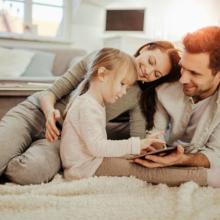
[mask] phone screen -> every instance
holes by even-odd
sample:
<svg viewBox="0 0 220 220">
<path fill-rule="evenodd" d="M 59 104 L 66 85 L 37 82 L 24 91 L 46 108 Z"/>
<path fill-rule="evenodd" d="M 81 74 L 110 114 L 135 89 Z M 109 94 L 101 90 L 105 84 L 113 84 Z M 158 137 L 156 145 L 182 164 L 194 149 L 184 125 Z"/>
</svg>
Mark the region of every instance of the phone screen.
<svg viewBox="0 0 220 220">
<path fill-rule="evenodd" d="M 177 146 L 172 146 L 166 145 L 167 147 L 165 148 L 153 151 L 140 155 L 135 156 L 133 159 L 139 158 L 141 159 L 145 159 L 145 156 L 150 155 L 164 156 L 170 153 L 175 150 L 176 150 Z"/>
</svg>

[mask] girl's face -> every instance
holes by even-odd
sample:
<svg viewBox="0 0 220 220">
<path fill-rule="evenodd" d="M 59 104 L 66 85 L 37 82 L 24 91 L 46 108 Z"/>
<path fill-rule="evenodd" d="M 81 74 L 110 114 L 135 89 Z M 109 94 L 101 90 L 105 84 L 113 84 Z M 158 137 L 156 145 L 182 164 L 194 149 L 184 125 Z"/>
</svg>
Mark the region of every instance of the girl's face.
<svg viewBox="0 0 220 220">
<path fill-rule="evenodd" d="M 157 48 L 152 50 L 146 49 L 148 48 L 144 48 L 140 51 L 140 55 L 137 57 L 135 59 L 137 65 L 138 75 L 138 80 L 144 81 L 145 82 L 149 82 L 154 81 L 166 75 L 170 72 L 171 68 L 171 64 L 170 59 L 167 53 L 162 51 L 161 50 Z"/>
<path fill-rule="evenodd" d="M 115 102 L 124 95 L 125 95 L 128 87 L 130 86 L 137 80 L 135 74 L 128 74 L 128 69 L 124 66 L 126 65 L 122 65 L 114 70 L 106 70 L 105 79 L 103 82 L 102 87 L 103 87 L 102 91 L 103 101 L 106 103 L 113 103 Z"/>
</svg>

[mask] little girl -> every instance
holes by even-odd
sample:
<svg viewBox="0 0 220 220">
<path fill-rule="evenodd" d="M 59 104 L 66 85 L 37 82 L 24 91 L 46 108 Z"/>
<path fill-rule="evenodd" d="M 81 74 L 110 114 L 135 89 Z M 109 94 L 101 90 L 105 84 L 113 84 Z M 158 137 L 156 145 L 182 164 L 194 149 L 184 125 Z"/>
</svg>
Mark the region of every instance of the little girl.
<svg viewBox="0 0 220 220">
<path fill-rule="evenodd" d="M 105 103 L 113 103 L 125 94 L 126 94 L 126 89 L 135 82 L 137 77 L 135 64 L 132 57 L 117 49 L 109 48 L 105 48 L 97 52 L 84 79 L 71 99 L 67 108 L 68 111 L 64 122 L 61 140 L 60 152 L 62 163 L 64 170 L 64 177 L 69 180 L 74 179 L 79 179 L 93 176 L 102 163 L 105 157 L 121 157 L 130 154 L 140 154 L 142 150 L 146 150 L 152 148 L 149 146 L 155 142 L 163 143 L 163 141 L 157 139 L 157 133 L 149 138 L 141 140 L 137 137 L 132 137 L 127 140 L 107 140 L 106 127 L 106 120 Z"/>
</svg>

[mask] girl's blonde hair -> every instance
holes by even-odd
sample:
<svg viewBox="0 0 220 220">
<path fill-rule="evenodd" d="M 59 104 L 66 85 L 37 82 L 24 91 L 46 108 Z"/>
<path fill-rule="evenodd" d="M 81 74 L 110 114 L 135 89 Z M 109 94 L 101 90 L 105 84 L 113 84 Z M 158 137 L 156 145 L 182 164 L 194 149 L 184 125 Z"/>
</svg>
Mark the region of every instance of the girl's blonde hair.
<svg viewBox="0 0 220 220">
<path fill-rule="evenodd" d="M 97 52 L 94 58 L 90 64 L 87 72 L 82 81 L 74 92 L 70 99 L 64 112 L 64 118 L 75 98 L 81 95 L 86 92 L 89 88 L 90 83 L 91 79 L 92 79 L 97 76 L 98 70 L 101 67 L 105 67 L 105 69 L 110 70 L 110 71 L 115 69 L 119 67 L 119 66 L 126 65 L 127 69 L 128 72 L 129 70 L 129 74 L 133 74 L 135 75 L 137 74 L 136 69 L 136 65 L 134 59 L 134 58 L 127 54 L 126 53 L 114 48 L 103 48 Z"/>
</svg>

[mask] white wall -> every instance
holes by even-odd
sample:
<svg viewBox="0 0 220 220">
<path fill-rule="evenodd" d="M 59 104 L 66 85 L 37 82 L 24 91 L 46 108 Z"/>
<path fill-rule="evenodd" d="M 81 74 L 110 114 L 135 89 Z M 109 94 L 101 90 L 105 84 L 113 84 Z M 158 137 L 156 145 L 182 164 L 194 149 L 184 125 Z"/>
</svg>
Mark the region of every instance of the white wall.
<svg viewBox="0 0 220 220">
<path fill-rule="evenodd" d="M 122 48 L 119 49 L 127 50 L 127 52 L 133 52 L 134 48 L 146 39 L 150 40 L 165 39 L 175 41 L 180 41 L 187 32 L 192 31 L 204 26 L 211 25 L 220 25 L 220 0 L 141 0 L 89 0 L 83 0 L 77 13 L 73 18 L 72 33 L 72 39 L 74 43 L 74 47 L 79 47 L 87 50 L 88 51 L 102 47 L 104 38 L 107 46 L 111 46 L 111 43 L 104 33 L 105 12 L 104 7 L 109 8 L 113 8 L 143 7 L 147 8 L 147 13 L 145 17 L 145 25 L 146 29 L 145 33 L 140 36 L 135 37 L 132 33 L 132 40 L 125 46 L 123 39 L 119 37 Z M 119 36 L 113 35 L 112 38 L 112 46 L 117 46 L 116 38 Z M 123 33 L 119 35 L 126 35 L 125 39 L 129 34 Z"/>
<path fill-rule="evenodd" d="M 131 6 L 136 7 L 147 7 L 147 13 L 145 18 L 146 32 L 146 37 L 151 39 L 160 38 L 175 40 L 179 40 L 184 35 L 188 32 L 195 30 L 204 26 L 211 25 L 220 25 L 220 0 L 156 0 L 120 0 L 116 1 L 107 1 L 108 3 L 106 7 L 127 7 Z"/>
<path fill-rule="evenodd" d="M 148 18 L 147 22 L 148 30 L 147 35 L 151 38 L 160 38 L 174 40 L 179 40 L 188 32 L 193 31 L 199 28 L 210 25 L 220 25 L 220 4 L 219 0 L 183 0 L 185 1 L 177 0 L 150 0 L 149 3 Z"/>
<path fill-rule="evenodd" d="M 105 12 L 104 7 L 95 4 L 87 3 L 82 1 L 77 11 L 73 16 L 72 21 L 73 21 L 72 26 L 72 36 L 73 46 L 78 48 L 82 48 L 88 51 L 88 52 L 96 49 L 99 48 L 103 47 L 103 43 L 102 36 L 103 38 L 104 18 Z"/>
</svg>

